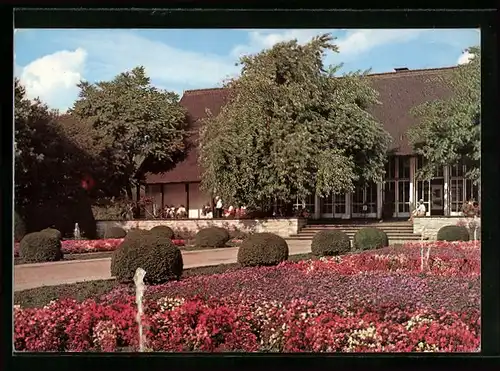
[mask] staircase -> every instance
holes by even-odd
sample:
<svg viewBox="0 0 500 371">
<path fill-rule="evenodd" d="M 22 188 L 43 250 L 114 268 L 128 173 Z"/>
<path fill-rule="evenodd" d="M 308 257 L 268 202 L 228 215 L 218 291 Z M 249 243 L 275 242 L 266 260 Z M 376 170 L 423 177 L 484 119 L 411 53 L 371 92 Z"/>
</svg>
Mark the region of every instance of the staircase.
<svg viewBox="0 0 500 371">
<path fill-rule="evenodd" d="M 311 240 L 317 232 L 324 230 L 335 229 L 339 229 L 346 233 L 352 241 L 353 236 L 360 228 L 373 227 L 381 229 L 388 235 L 389 243 L 392 244 L 413 241 L 417 241 L 421 239 L 421 235 L 419 234 L 413 233 L 413 223 L 407 220 L 395 220 L 380 222 L 373 220 L 358 219 L 344 220 L 337 220 L 328 219 L 324 220 L 309 220 L 306 226 L 303 227 L 298 234 L 292 235 L 287 239 L 292 240 Z"/>
</svg>

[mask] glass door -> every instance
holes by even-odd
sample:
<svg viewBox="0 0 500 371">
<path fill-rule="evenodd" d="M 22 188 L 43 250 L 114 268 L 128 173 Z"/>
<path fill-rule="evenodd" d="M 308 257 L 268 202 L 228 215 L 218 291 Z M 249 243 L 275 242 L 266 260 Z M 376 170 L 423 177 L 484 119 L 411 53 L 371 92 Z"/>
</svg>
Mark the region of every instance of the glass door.
<svg viewBox="0 0 500 371">
<path fill-rule="evenodd" d="M 370 183 L 365 186 L 358 186 L 355 190 L 352 195 L 352 218 L 360 218 L 364 217 L 371 218 L 377 218 L 377 187 L 375 183 Z"/>
<path fill-rule="evenodd" d="M 320 200 L 321 214 L 321 218 L 343 218 L 346 213 L 346 197 L 344 193 L 340 194 L 332 194 L 326 197 L 321 198 Z"/>
</svg>

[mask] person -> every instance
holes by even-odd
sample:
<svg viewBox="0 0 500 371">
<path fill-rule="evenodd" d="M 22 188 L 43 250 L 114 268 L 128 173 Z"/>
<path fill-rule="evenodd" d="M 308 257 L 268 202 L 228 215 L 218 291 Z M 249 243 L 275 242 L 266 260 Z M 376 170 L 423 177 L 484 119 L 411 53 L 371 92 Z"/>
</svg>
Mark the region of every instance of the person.
<svg viewBox="0 0 500 371">
<path fill-rule="evenodd" d="M 176 210 L 177 218 L 186 218 L 187 213 L 185 208 L 184 205 L 179 205 L 181 206 Z"/>
<path fill-rule="evenodd" d="M 167 210 L 167 218 L 173 219 L 175 216 L 175 209 L 173 205 L 170 205 Z"/>
<path fill-rule="evenodd" d="M 216 201 L 215 204 L 215 218 L 222 218 L 223 205 L 222 200 L 219 196 L 216 196 L 215 201 Z"/>
<path fill-rule="evenodd" d="M 229 207 L 224 213 L 224 217 L 229 218 L 227 217 L 231 217 L 235 215 L 235 210 L 233 206 L 229 206 Z"/>
<path fill-rule="evenodd" d="M 425 216 L 426 212 L 426 208 L 423 199 L 420 199 L 418 203 L 417 202 L 417 206 L 412 212 L 409 220 L 412 221 L 416 217 L 421 217 Z"/>
<path fill-rule="evenodd" d="M 420 199 L 420 204 L 417 209 L 417 215 L 418 217 L 422 217 L 426 215 L 426 208 L 423 199 Z"/>
</svg>

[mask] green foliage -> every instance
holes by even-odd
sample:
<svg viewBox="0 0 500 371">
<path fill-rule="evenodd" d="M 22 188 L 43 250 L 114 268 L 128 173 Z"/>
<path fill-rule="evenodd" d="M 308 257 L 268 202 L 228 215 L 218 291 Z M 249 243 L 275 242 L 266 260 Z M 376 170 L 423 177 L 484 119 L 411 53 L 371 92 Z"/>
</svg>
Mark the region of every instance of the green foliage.
<svg viewBox="0 0 500 371">
<path fill-rule="evenodd" d="M 71 233 L 75 222 L 79 222 L 82 230 L 88 238 L 92 238 L 95 234 L 95 222 L 90 210 L 90 204 L 87 193 L 80 187 L 83 174 L 92 174 L 95 164 L 90 156 L 66 136 L 58 121 L 58 115 L 38 100 L 31 101 L 27 97 L 24 87 L 15 78 L 15 103 L 14 107 L 15 131 L 14 145 L 15 149 L 15 203 L 16 209 L 26 222 L 27 231 L 38 231 L 49 226 L 54 226 L 64 234 Z"/>
<path fill-rule="evenodd" d="M 440 229 L 437 234 L 437 240 L 442 241 L 469 241 L 470 237 L 469 230 L 464 226 L 451 225 L 449 226 L 445 226 Z"/>
<path fill-rule="evenodd" d="M 134 236 L 129 238 L 127 237 L 113 254 L 111 265 L 111 275 L 116 277 L 118 281 L 124 283 L 132 281 L 137 268 L 143 268 L 146 272 L 144 282 L 148 284 L 160 284 L 174 279 L 178 279 L 182 276 L 183 264 L 182 255 L 179 249 L 173 244 L 169 238 L 150 232 L 135 233 Z"/>
<path fill-rule="evenodd" d="M 254 266 L 267 266 L 276 265 L 288 259 L 289 253 L 288 243 L 280 236 L 267 232 L 265 233 L 256 233 L 251 235 L 243 241 L 238 251 L 237 261 L 240 265 L 245 267 Z"/>
<path fill-rule="evenodd" d="M 18 242 L 25 236 L 26 232 L 26 226 L 21 216 L 15 210 L 14 215 L 14 238 L 15 242 Z"/>
<path fill-rule="evenodd" d="M 22 240 L 21 239 L 19 250 L 21 258 L 26 262 L 32 263 L 39 262 L 59 261 L 64 257 L 61 248 L 61 242 L 55 233 L 37 232 L 27 234 Z"/>
<path fill-rule="evenodd" d="M 455 164 L 463 160 L 468 167 L 467 177 L 478 181 L 480 174 L 479 164 L 480 160 L 480 135 L 481 75 L 480 70 L 481 52 L 479 47 L 471 47 L 467 51 L 475 56 L 469 63 L 461 65 L 451 72 L 443 75 L 440 82 L 451 90 L 452 94 L 450 98 L 436 101 L 427 102 L 415 108 L 413 112 L 418 120 L 418 124 L 411 128 L 408 133 L 409 140 L 417 154 L 421 155 L 427 160 L 425 167 L 416 175 L 421 179 L 430 179 L 439 167 Z"/>
<path fill-rule="evenodd" d="M 196 234 L 195 237 L 195 245 L 199 247 L 209 247 L 214 248 L 225 247 L 230 238 L 229 232 L 226 229 L 218 227 L 210 227 L 199 230 Z"/>
<path fill-rule="evenodd" d="M 339 67 L 324 70 L 322 59 L 326 50 L 338 51 L 331 36 L 323 35 L 304 45 L 299 44 L 295 41 L 279 43 L 272 48 L 255 55 L 243 57 L 240 62 L 243 66 L 241 76 L 228 82 L 226 86 L 231 92 L 230 100 L 218 116 L 208 118 L 201 131 L 200 163 L 203 170 L 202 187 L 207 192 L 216 191 L 229 204 L 256 207 L 275 199 L 287 201 L 297 196 L 303 198 L 315 192 L 321 195 L 336 192 L 352 191 L 357 180 L 377 181 L 382 178 L 390 136 L 383 128 L 365 109 L 376 102 L 377 92 L 370 87 L 363 73 L 353 73 L 340 78 L 332 78 Z"/>
<path fill-rule="evenodd" d="M 328 256 L 341 255 L 346 253 L 351 250 L 350 241 L 349 237 L 341 230 L 324 230 L 320 231 L 314 235 L 311 245 L 311 249 L 312 253 L 316 256 Z"/>
<path fill-rule="evenodd" d="M 373 228 L 362 228 L 358 230 L 354 236 L 353 240 L 355 249 L 364 250 L 369 250 L 381 248 L 388 246 L 388 239 L 387 234 L 383 231 L 377 228 Z"/>
<path fill-rule="evenodd" d="M 104 238 L 107 239 L 115 239 L 124 238 L 126 237 L 127 233 L 123 228 L 119 227 L 110 227 L 105 230 Z"/>
<path fill-rule="evenodd" d="M 155 233 L 161 236 L 164 236 L 169 239 L 173 239 L 175 234 L 173 230 L 169 227 L 164 225 L 160 225 L 153 227 L 150 231 L 153 233 Z"/>
<path fill-rule="evenodd" d="M 44 233 L 48 233 L 53 236 L 60 240 L 62 239 L 62 235 L 60 231 L 54 228 L 46 228 L 40 231 L 40 232 Z"/>
<path fill-rule="evenodd" d="M 90 134 L 94 143 L 98 143 L 98 155 L 106 165 L 108 172 L 107 180 L 116 187 L 122 187 L 131 200 L 131 187 L 137 180 L 144 161 L 163 163 L 173 162 L 184 149 L 185 125 L 185 111 L 179 103 L 179 97 L 174 93 L 160 90 L 152 86 L 150 80 L 143 67 L 137 67 L 128 72 L 122 73 L 110 81 L 103 81 L 93 84 L 84 81 L 79 84 L 80 94 L 70 113 L 87 124 L 91 129 Z"/>
<path fill-rule="evenodd" d="M 29 205 L 24 208 L 27 216 L 25 220 L 29 231 L 39 231 L 48 227 L 52 227 L 60 231 L 63 236 L 73 235 L 74 227 L 75 223 L 78 222 L 82 235 L 87 238 L 92 239 L 96 237 L 96 223 L 91 210 L 90 201 L 84 190 L 80 189 L 75 195 L 75 197 L 67 198 L 66 199 L 58 197 L 45 200 L 41 204 Z"/>
</svg>

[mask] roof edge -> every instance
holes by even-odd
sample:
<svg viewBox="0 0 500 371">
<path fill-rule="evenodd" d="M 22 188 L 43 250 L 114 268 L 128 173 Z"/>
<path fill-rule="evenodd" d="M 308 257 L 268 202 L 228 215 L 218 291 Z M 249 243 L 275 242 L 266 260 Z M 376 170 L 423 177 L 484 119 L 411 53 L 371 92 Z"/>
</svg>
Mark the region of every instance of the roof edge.
<svg viewBox="0 0 500 371">
<path fill-rule="evenodd" d="M 367 74 L 368 77 L 382 77 L 405 76 L 410 75 L 416 73 L 422 73 L 439 71 L 448 70 L 452 70 L 457 68 L 460 66 L 449 66 L 445 67 L 441 67 L 422 69 L 410 69 L 406 71 L 402 71 L 396 72 L 397 71 L 392 71 L 377 73 Z M 225 87 L 215 87 L 211 88 L 193 89 L 183 91 L 183 96 L 192 95 L 205 94 L 205 93 L 222 91 L 228 89 Z"/>
</svg>

